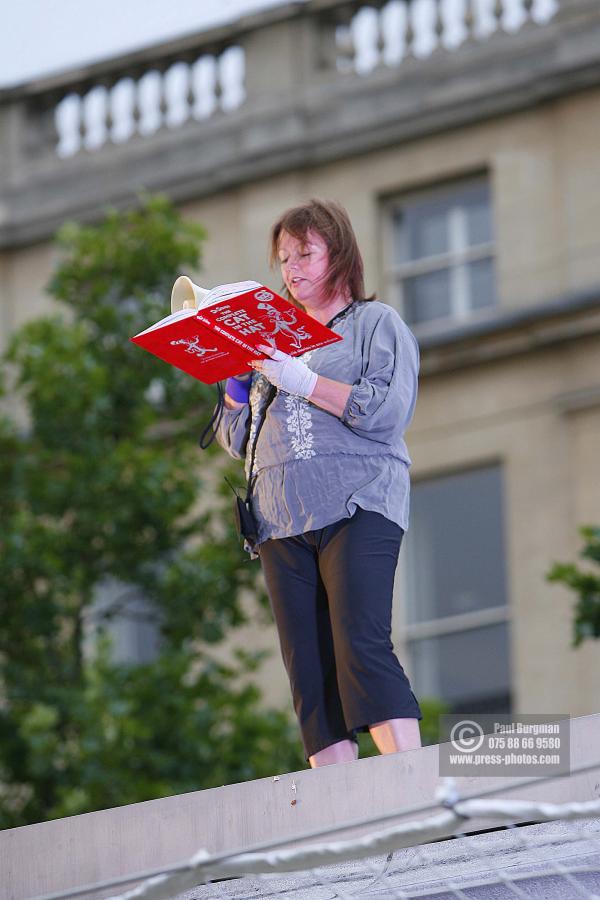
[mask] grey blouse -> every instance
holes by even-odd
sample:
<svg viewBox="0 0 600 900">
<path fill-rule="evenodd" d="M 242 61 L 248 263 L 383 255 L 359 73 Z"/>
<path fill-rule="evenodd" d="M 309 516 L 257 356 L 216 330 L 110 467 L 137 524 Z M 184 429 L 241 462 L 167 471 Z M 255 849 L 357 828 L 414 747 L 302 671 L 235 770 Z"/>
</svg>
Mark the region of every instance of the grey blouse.
<svg viewBox="0 0 600 900">
<path fill-rule="evenodd" d="M 253 510 L 258 524 L 259 544 L 270 538 L 281 538 L 315 530 L 352 515 L 357 507 L 378 512 L 407 530 L 409 517 L 410 459 L 403 436 L 414 414 L 418 383 L 419 353 L 417 340 L 395 310 L 380 301 L 354 301 L 330 327 L 343 337 L 343 341 L 305 353 L 300 357 L 315 373 L 353 385 L 342 416 L 338 417 L 297 396 L 278 390 L 267 411 L 257 442 L 254 464 Z M 247 453 L 246 476 L 256 427 L 271 385 L 261 374 L 254 373 L 248 406 L 224 410 L 216 435 L 219 444 L 233 457 L 241 460 Z"/>
</svg>

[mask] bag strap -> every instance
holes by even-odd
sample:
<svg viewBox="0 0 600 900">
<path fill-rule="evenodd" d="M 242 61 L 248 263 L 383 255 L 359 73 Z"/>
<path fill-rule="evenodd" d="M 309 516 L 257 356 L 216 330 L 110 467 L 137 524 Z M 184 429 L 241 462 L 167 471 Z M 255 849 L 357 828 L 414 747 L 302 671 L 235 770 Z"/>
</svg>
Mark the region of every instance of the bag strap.
<svg viewBox="0 0 600 900">
<path fill-rule="evenodd" d="M 224 406 L 224 393 L 222 385 L 219 381 L 217 384 L 217 404 L 209 421 L 201 433 L 198 443 L 201 449 L 207 449 L 212 443 L 216 436 L 216 432 L 223 414 Z"/>
</svg>

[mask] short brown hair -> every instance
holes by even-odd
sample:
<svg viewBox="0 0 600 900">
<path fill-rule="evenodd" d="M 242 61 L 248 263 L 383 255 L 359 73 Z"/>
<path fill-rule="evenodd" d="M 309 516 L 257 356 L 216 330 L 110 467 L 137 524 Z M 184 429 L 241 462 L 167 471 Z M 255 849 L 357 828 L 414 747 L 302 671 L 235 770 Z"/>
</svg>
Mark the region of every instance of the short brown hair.
<svg viewBox="0 0 600 900">
<path fill-rule="evenodd" d="M 326 293 L 331 296 L 339 289 L 347 288 L 353 300 L 373 299 L 373 297 L 365 298 L 363 262 L 354 231 L 347 212 L 337 201 L 312 198 L 307 202 L 288 209 L 280 216 L 271 229 L 270 248 L 270 263 L 273 267 L 278 261 L 279 242 L 282 232 L 286 232 L 298 240 L 304 241 L 309 231 L 317 233 L 327 245 L 330 265 L 325 284 Z M 294 302 L 292 298 L 286 290 L 289 299 Z"/>
</svg>

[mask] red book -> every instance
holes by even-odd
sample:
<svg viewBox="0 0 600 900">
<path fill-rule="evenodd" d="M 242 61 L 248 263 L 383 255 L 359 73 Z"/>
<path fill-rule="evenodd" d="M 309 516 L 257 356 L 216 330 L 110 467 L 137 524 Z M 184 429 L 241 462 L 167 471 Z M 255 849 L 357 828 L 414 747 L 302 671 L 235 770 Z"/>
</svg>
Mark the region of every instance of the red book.
<svg viewBox="0 0 600 900">
<path fill-rule="evenodd" d="M 298 356 L 306 352 L 341 340 L 340 336 L 268 288 L 256 282 L 242 282 L 217 287 L 208 292 L 197 290 L 205 295 L 199 300 L 199 308 L 185 308 L 171 314 L 130 339 L 148 351 L 201 381 L 210 384 L 250 371 L 249 361 L 268 357 L 256 349 L 258 344 L 267 344 L 293 356 Z"/>
</svg>

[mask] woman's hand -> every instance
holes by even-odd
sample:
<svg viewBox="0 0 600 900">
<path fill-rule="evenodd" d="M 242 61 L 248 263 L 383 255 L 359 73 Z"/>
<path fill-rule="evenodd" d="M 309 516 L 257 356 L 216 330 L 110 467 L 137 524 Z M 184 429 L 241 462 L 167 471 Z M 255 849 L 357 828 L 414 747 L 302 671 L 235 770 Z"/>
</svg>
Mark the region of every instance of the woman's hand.
<svg viewBox="0 0 600 900">
<path fill-rule="evenodd" d="M 249 395 L 251 384 L 251 373 L 245 373 L 240 375 L 231 377 L 227 379 L 225 390 L 225 405 L 229 408 L 239 408 L 249 403 Z"/>
<path fill-rule="evenodd" d="M 313 372 L 300 360 L 269 346 L 259 344 L 258 349 L 271 358 L 267 360 L 255 360 L 251 362 L 252 367 L 263 375 L 276 387 L 288 393 L 308 399 L 314 391 L 318 378 L 317 374 Z"/>
<path fill-rule="evenodd" d="M 314 373 L 300 360 L 271 347 L 259 345 L 258 349 L 271 357 L 269 360 L 262 361 L 258 360 L 251 363 L 254 369 L 265 375 L 271 383 L 285 391 L 309 399 L 311 403 L 338 417 L 342 416 L 349 398 L 352 386 Z"/>
</svg>

